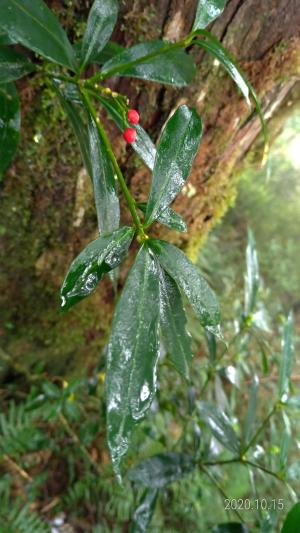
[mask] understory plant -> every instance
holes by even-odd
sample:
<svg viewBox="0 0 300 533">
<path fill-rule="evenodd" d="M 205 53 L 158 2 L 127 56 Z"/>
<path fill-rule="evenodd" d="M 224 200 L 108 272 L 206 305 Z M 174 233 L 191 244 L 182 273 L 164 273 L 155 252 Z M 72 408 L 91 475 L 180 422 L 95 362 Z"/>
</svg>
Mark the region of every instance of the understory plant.
<svg viewBox="0 0 300 533">
<path fill-rule="evenodd" d="M 129 449 L 135 427 L 143 420 L 155 397 L 157 384 L 156 368 L 162 347 L 181 376 L 188 381 L 192 357 L 191 336 L 187 333 L 183 297 L 187 299 L 212 346 L 216 341 L 215 337 L 222 339 L 219 305 L 216 296 L 204 278 L 181 250 L 170 243 L 151 236 L 151 226 L 157 221 L 177 231 L 187 231 L 185 222 L 170 206 L 185 184 L 201 141 L 202 122 L 196 110 L 181 104 L 172 114 L 162 129 L 156 146 L 139 123 L 139 112 L 131 108 L 127 96 L 113 91 L 106 84 L 112 76 L 127 76 L 180 87 L 189 84 L 193 79 L 197 67 L 188 51 L 196 45 L 211 53 L 223 66 L 236 83 L 249 104 L 251 98 L 260 117 L 264 133 L 265 127 L 261 109 L 254 90 L 223 46 L 206 28 L 224 9 L 226 0 L 199 0 L 192 31 L 179 42 L 159 40 L 142 42 L 126 49 L 109 40 L 118 17 L 118 0 L 95 0 L 91 8 L 82 42 L 72 44 L 52 12 L 42 0 L 2 0 L 0 4 L 0 144 L 1 148 L 0 171 L 4 173 L 17 147 L 20 127 L 19 99 L 13 81 L 33 72 L 47 80 L 54 88 L 78 139 L 84 165 L 93 183 L 99 234 L 73 261 L 65 277 L 61 290 L 61 308 L 66 311 L 92 293 L 106 273 L 116 285 L 118 271 L 134 239 L 138 242 L 138 252 L 117 304 L 106 354 L 105 387 L 107 430 L 107 439 L 114 470 L 121 479 L 121 463 Z M 153 173 L 147 204 L 138 204 L 131 194 L 99 115 L 100 106 L 124 133 L 124 138 Z M 195 458 L 182 459 L 170 454 L 167 459 L 175 478 L 181 470 L 189 470 L 194 464 Z M 219 422 L 225 429 L 227 423 L 220 413 L 200 403 L 197 408 L 211 424 L 212 431 Z M 241 460 L 250 444 L 240 444 L 231 428 L 224 431 L 233 453 Z M 119 194 L 124 195 L 132 221 L 131 225 L 120 227 Z M 255 299 L 256 280 L 250 271 L 248 278 L 251 285 L 248 294 Z M 251 319 L 252 300 L 246 306 L 243 325 Z M 90 64 L 100 65 L 91 77 L 86 76 Z M 155 492 L 145 495 L 146 502 L 155 502 Z M 26 48 L 38 55 L 35 63 L 29 58 Z M 131 479 L 143 478 L 144 466 Z M 282 382 L 282 394 L 286 394 L 286 381 Z"/>
</svg>

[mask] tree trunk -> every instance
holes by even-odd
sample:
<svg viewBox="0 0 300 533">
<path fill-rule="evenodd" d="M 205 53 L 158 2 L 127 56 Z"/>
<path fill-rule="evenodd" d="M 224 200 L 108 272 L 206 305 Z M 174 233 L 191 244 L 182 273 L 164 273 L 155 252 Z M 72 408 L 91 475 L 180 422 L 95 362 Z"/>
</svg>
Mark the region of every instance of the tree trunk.
<svg viewBox="0 0 300 533">
<path fill-rule="evenodd" d="M 1 344 L 7 354 L 29 366 L 40 361 L 54 372 L 78 372 L 95 363 L 107 339 L 113 307 L 113 292 L 108 279 L 102 281 L 95 294 L 64 315 L 59 312 L 59 288 L 69 262 L 95 234 L 95 214 L 90 183 L 82 167 L 76 143 L 51 89 L 43 85 L 39 78 L 34 76 L 19 83 L 22 101 L 23 122 L 22 139 L 17 157 L 7 173 L 1 192 L 2 215 L 0 229 L 5 251 L 0 278 L 0 298 L 2 322 L 0 332 Z M 193 259 L 197 256 L 200 245 L 210 229 L 220 218 L 234 199 L 236 186 L 235 169 L 259 134 L 259 123 L 256 116 L 247 121 L 249 111 L 234 85 L 222 68 L 200 50 L 191 50 L 198 66 L 196 79 L 191 86 L 183 90 L 135 80 L 116 78 L 109 80 L 109 87 L 128 95 L 132 106 L 139 108 L 144 126 L 155 141 L 163 124 L 174 107 L 183 102 L 195 106 L 203 118 L 205 134 L 188 183 L 174 205 L 175 209 L 188 221 L 188 233 L 183 235 L 156 228 L 155 232 L 182 246 Z M 212 26 L 211 30 L 238 60 L 261 98 L 268 120 L 284 102 L 300 76 L 300 67 L 300 4 L 298 0 L 229 0 L 224 13 Z M 176 41 L 190 30 L 196 7 L 196 0 L 127 0 L 120 3 L 121 14 L 113 39 L 128 46 L 142 39 L 164 38 Z M 149 184 L 149 173 L 140 163 L 130 148 L 125 148 L 121 135 L 110 121 L 106 120 L 108 130 L 131 189 L 137 199 L 145 200 Z M 84 20 L 91 2 L 73 2 L 73 7 L 62 8 L 57 1 L 48 2 L 74 37 L 75 21 Z M 120 287 L 124 280 L 128 265 L 121 270 Z M 128 222 L 128 213 L 123 208 L 123 220 Z"/>
</svg>

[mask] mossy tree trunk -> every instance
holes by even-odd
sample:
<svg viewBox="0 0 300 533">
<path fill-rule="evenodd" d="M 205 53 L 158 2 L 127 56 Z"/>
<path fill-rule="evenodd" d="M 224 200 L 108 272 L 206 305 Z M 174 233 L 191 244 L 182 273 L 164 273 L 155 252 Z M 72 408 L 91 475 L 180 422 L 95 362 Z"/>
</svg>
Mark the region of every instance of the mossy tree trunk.
<svg viewBox="0 0 300 533">
<path fill-rule="evenodd" d="M 28 366 L 42 362 L 51 371 L 58 373 L 83 372 L 88 365 L 94 365 L 107 338 L 113 307 L 113 291 L 107 278 L 94 295 L 64 316 L 59 311 L 59 287 L 69 262 L 95 234 L 96 224 L 90 182 L 82 168 L 77 146 L 61 109 L 50 88 L 44 86 L 39 78 L 31 77 L 19 83 L 23 113 L 22 139 L 17 157 L 8 172 L 1 191 L 1 215 L 0 227 L 3 255 L 0 279 L 1 328 L 0 333 L 1 345 L 7 353 Z M 259 134 L 259 123 L 256 117 L 246 121 L 249 114 L 242 97 L 219 65 L 200 51 L 192 50 L 199 67 L 193 84 L 184 91 L 125 78 L 108 80 L 110 87 L 127 95 L 132 105 L 140 110 L 143 125 L 155 140 L 173 107 L 183 102 L 196 107 L 203 118 L 205 133 L 189 182 L 174 206 L 187 220 L 190 231 L 184 236 L 165 231 L 159 233 L 185 248 L 192 258 L 196 257 L 202 240 L 232 202 L 235 195 L 235 168 Z M 300 38 L 300 4 L 298 0 L 229 0 L 223 16 L 210 28 L 238 60 L 261 98 L 269 120 L 279 107 L 286 104 L 288 96 L 299 76 Z M 128 46 L 139 40 L 156 38 L 179 39 L 191 28 L 197 0 L 129 0 L 120 3 L 120 19 L 113 39 Z M 120 133 L 104 117 L 117 155 L 136 199 L 145 200 L 149 182 L 149 174 L 130 149 L 126 149 Z M 76 2 L 63 9 L 58 1 L 48 2 L 74 37 L 80 21 L 84 20 L 91 1 Z M 120 287 L 126 275 L 126 265 L 120 275 Z M 123 208 L 123 220 L 128 221 L 128 213 Z"/>
</svg>

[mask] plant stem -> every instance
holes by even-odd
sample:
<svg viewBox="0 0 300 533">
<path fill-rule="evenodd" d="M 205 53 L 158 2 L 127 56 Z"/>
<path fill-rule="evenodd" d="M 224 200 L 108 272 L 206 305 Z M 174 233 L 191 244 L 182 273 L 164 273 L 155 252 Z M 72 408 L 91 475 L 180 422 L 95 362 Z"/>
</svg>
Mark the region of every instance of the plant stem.
<svg viewBox="0 0 300 533">
<path fill-rule="evenodd" d="M 142 224 L 139 217 L 136 209 L 135 202 L 128 188 L 113 151 L 108 138 L 104 129 L 97 115 L 94 107 L 87 92 L 83 89 L 81 89 L 81 93 L 89 111 L 91 116 L 95 123 L 98 130 L 99 135 L 103 142 L 106 150 L 111 161 L 113 167 L 116 174 L 121 188 L 127 201 L 128 207 L 132 216 L 133 221 L 139 236 L 142 241 L 146 239 Z"/>
<path fill-rule="evenodd" d="M 269 413 L 263 421 L 250 441 L 243 450 L 242 454 L 248 453 L 247 452 L 256 441 L 261 432 L 262 432 L 267 424 L 278 408 L 278 404 L 276 402 L 275 404 Z"/>
</svg>

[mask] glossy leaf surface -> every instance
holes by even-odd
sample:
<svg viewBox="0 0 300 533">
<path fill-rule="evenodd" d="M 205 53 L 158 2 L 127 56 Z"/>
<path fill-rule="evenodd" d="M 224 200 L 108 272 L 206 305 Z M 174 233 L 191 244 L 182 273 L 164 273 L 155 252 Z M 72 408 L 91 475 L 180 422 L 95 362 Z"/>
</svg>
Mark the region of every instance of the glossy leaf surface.
<svg viewBox="0 0 300 533">
<path fill-rule="evenodd" d="M 254 89 L 247 79 L 238 65 L 221 43 L 209 32 L 205 30 L 198 30 L 196 33 L 205 37 L 205 39 L 198 40 L 194 43 L 203 48 L 214 56 L 220 63 L 222 65 L 241 91 L 249 107 L 251 106 L 250 95 L 254 102 L 256 111 L 260 120 L 265 142 L 267 142 L 268 138 L 267 128 L 259 100 Z"/>
<path fill-rule="evenodd" d="M 114 315 L 111 335 L 108 347 L 106 381 L 107 423 L 108 442 L 115 471 L 119 473 L 121 460 L 129 448 L 132 431 L 137 423 L 142 420 L 150 406 L 156 391 L 156 368 L 159 352 L 158 338 L 159 288 L 157 264 L 147 247 L 143 246 L 140 250 L 128 277 Z"/>
<path fill-rule="evenodd" d="M 191 342 L 191 338 L 186 329 L 187 322 L 180 292 L 176 283 L 167 272 L 160 268 L 159 273 L 160 297 L 160 323 L 163 340 L 166 351 L 174 365 L 177 371 L 189 380 L 189 367 L 192 359 Z"/>
<path fill-rule="evenodd" d="M 214 293 L 204 278 L 199 273 L 197 268 L 186 256 L 182 251 L 175 246 L 165 241 L 157 239 L 151 239 L 150 244 L 163 268 L 176 282 L 184 292 L 201 323 L 205 327 L 211 327 L 218 326 L 220 321 L 220 314 L 218 302 Z"/>
<path fill-rule="evenodd" d="M 82 60 L 83 66 L 87 65 L 93 62 L 107 43 L 110 37 L 117 20 L 118 10 L 118 0 L 95 0 L 90 11 L 87 23 L 87 27 L 84 36 L 82 44 Z"/>
<path fill-rule="evenodd" d="M 196 13 L 195 20 L 193 26 L 193 30 L 201 29 L 205 28 L 222 13 L 225 7 L 227 0 L 198 0 L 198 5 Z"/>
<path fill-rule="evenodd" d="M 290 376 L 291 376 L 293 366 L 294 354 L 293 329 L 294 329 L 293 319 L 293 315 L 294 314 L 290 313 L 285 322 L 283 329 L 281 348 L 280 375 L 279 384 L 279 398 L 281 399 L 288 395 L 289 391 Z"/>
<path fill-rule="evenodd" d="M 6 83 L 20 78 L 25 75 L 34 70 L 34 65 L 23 56 L 12 49 L 7 47 L 0 47 L 0 84 Z"/>
<path fill-rule="evenodd" d="M 118 228 L 120 219 L 120 211 L 119 200 L 116 188 L 116 180 L 112 165 L 108 154 L 102 140 L 99 136 L 96 125 L 93 119 L 89 116 L 88 121 L 88 133 L 90 160 L 95 200 L 97 215 L 99 231 L 106 233 Z"/>
<path fill-rule="evenodd" d="M 206 422 L 215 438 L 226 448 L 231 451 L 235 453 L 239 453 L 240 449 L 240 443 L 238 438 L 227 415 L 221 410 L 217 408 L 212 404 L 205 402 L 198 402 L 197 406 L 200 418 Z"/>
<path fill-rule="evenodd" d="M 155 506 L 157 499 L 158 491 L 157 489 L 149 488 L 145 492 L 138 506 L 134 512 L 132 525 L 130 533 L 142 533 L 147 532 L 154 512 Z"/>
<path fill-rule="evenodd" d="M 289 512 L 285 520 L 282 528 L 281 533 L 295 533 L 299 530 L 300 518 L 300 502 L 296 503 Z"/>
<path fill-rule="evenodd" d="M 20 114 L 20 106 L 18 94 L 13 83 L 0 85 L 0 177 L 11 161 L 14 155 L 18 145 L 19 139 L 20 123 L 21 119 Z"/>
<path fill-rule="evenodd" d="M 65 32 L 52 12 L 42 0 L 6 0 L 0 2 L 0 28 L 6 32 L 11 38 L 47 58 L 71 69 L 76 70 L 75 60 L 73 50 Z"/>
<path fill-rule="evenodd" d="M 173 230 L 181 232 L 187 232 L 187 226 L 185 220 L 177 213 L 169 207 L 168 207 L 157 217 L 157 221 Z M 147 207 L 147 203 L 139 203 L 138 206 L 140 210 L 144 213 L 146 213 Z"/>
<path fill-rule="evenodd" d="M 185 454 L 170 452 L 165 452 L 151 457 L 141 462 L 135 467 L 128 472 L 128 478 L 132 481 L 138 484 L 153 488 L 159 488 L 180 479 L 185 475 L 191 472 L 195 467 L 195 462 L 193 457 Z"/>
<path fill-rule="evenodd" d="M 139 125 L 134 126 L 137 132 L 137 138 L 135 142 L 131 145 L 136 152 L 148 167 L 152 170 L 154 166 L 154 164 L 156 153 L 156 148 L 149 136 L 143 128 Z M 115 102 L 106 98 L 102 97 L 98 97 L 99 100 L 108 113 L 117 125 L 121 131 L 124 131 L 124 127 L 127 123 L 123 124 L 125 119 L 120 111 L 120 110 Z"/>
<path fill-rule="evenodd" d="M 61 289 L 61 306 L 65 311 L 93 292 L 105 273 L 109 272 L 120 264 L 125 257 L 132 240 L 134 231 L 131 227 L 123 227 L 118 230 L 101 236 L 87 245 L 86 247 L 72 263 L 66 276 Z"/>
<path fill-rule="evenodd" d="M 200 118 L 196 111 L 187 107 L 186 105 L 181 105 L 175 112 L 167 122 L 162 132 L 157 151 L 153 172 L 151 187 L 145 220 L 145 224 L 151 224 L 169 205 L 181 190 L 189 174 L 200 143 L 202 132 L 202 123 Z"/>
<path fill-rule="evenodd" d="M 180 86 L 184 86 L 191 82 L 195 74 L 195 65 L 191 57 L 187 54 L 181 48 L 168 50 L 169 43 L 163 41 L 155 40 L 138 44 L 126 50 L 104 64 L 102 70 L 102 75 L 104 79 L 113 75 L 133 77 L 156 82 Z"/>
<path fill-rule="evenodd" d="M 260 284 L 260 279 L 259 270 L 258 259 L 255 240 L 252 232 L 248 227 L 248 242 L 246 250 L 246 269 L 245 284 L 245 315 L 246 317 L 250 315 L 254 312 L 256 304 L 257 296 Z"/>
<path fill-rule="evenodd" d="M 94 60 L 95 63 L 99 64 L 103 64 L 122 52 L 125 49 L 121 45 L 112 41 L 109 41 L 101 51 L 95 55 Z"/>
</svg>

